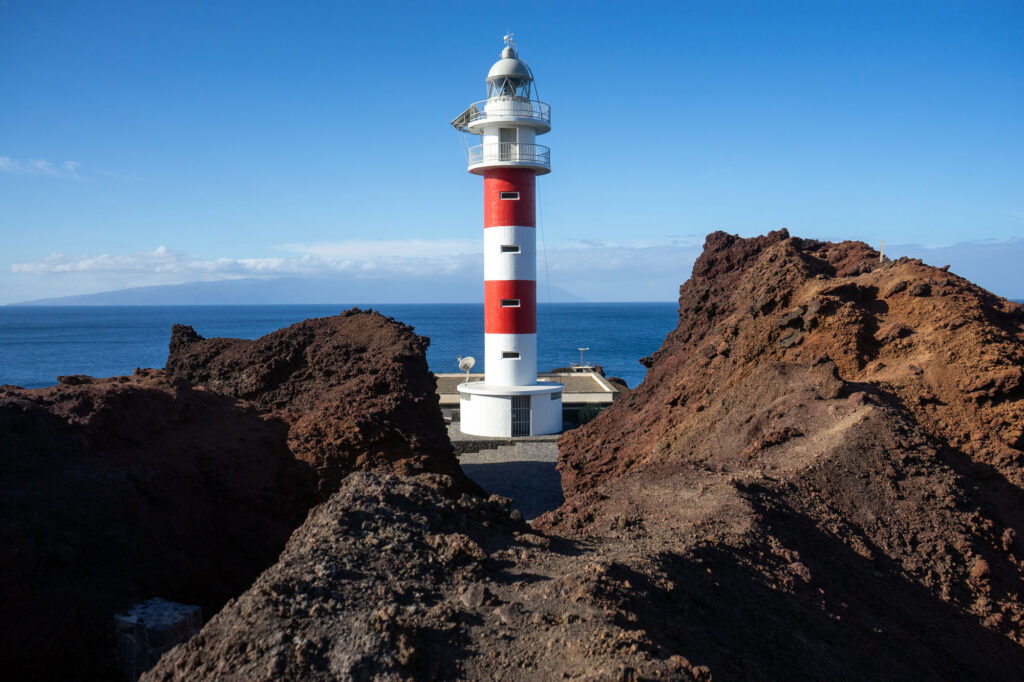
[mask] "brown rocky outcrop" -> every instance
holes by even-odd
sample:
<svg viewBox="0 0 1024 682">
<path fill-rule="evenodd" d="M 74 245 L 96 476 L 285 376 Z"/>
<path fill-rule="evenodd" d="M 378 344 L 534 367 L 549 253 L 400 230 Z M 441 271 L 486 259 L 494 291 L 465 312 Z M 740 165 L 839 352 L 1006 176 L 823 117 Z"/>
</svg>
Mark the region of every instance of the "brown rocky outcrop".
<svg viewBox="0 0 1024 682">
<path fill-rule="evenodd" d="M 676 586 L 633 611 L 647 632 L 659 631 L 662 651 L 682 654 L 724 677 L 904 678 L 965 676 L 1012 679 L 1024 661 L 1024 584 L 1019 536 L 1024 523 L 1024 312 L 1020 305 L 998 298 L 950 272 L 907 259 L 883 262 L 865 243 L 804 241 L 780 231 L 750 240 L 714 232 L 680 292 L 679 325 L 649 359 L 645 382 L 590 423 L 561 437 L 559 464 L 567 503 L 536 525 L 580 537 L 630 538 L 637 552 L 627 563 L 640 574 L 663 576 Z"/>
<path fill-rule="evenodd" d="M 353 309 L 333 317 L 306 320 L 254 340 L 200 337 L 190 326 L 174 325 L 165 370 L 172 376 L 255 405 L 288 424 L 288 446 L 295 456 L 315 468 L 324 498 L 336 489 L 341 479 L 351 471 L 379 469 L 399 474 L 438 473 L 451 477 L 463 490 L 474 488 L 462 472 L 450 444 L 439 407 L 434 377 L 427 368 L 425 353 L 429 340 L 414 333 L 412 328 L 376 312 Z"/>
<path fill-rule="evenodd" d="M 351 311 L 339 316 L 303 322 L 257 340 L 203 339 L 188 327 L 174 327 L 167 370 L 138 370 L 135 376 L 98 379 L 81 375 L 62 376 L 57 386 L 41 389 L 0 388 L 0 639 L 0 668 L 7 679 L 119 679 L 113 655 L 113 614 L 152 596 L 202 606 L 205 616 L 215 614 L 228 599 L 241 593 L 275 560 L 292 531 L 301 524 L 308 510 L 354 470 L 375 468 L 403 473 L 441 472 L 452 486 L 449 495 L 476 488 L 462 473 L 447 438 L 424 353 L 428 341 L 408 327 L 375 313 Z"/>
<path fill-rule="evenodd" d="M 294 527 L 301 523 L 316 494 L 316 481 L 307 464 L 294 460 L 286 445 L 287 425 L 229 398 L 167 378 L 161 371 L 142 370 L 134 376 L 95 380 L 84 376 L 44 389 L 0 388 L 0 613 L 0 669 L 6 679 L 119 679 L 113 655 L 113 614 L 136 602 L 156 596 L 201 606 L 208 615 L 246 588 L 263 569 L 273 563 Z"/>
<path fill-rule="evenodd" d="M 355 473 L 344 480 L 336 494 L 314 511 L 289 542 L 278 563 L 263 574 L 249 590 L 214 617 L 195 638 L 167 653 L 143 681 L 264 680 L 396 680 L 475 679 L 549 680 L 706 679 L 706 671 L 679 657 L 657 658 L 642 647 L 645 637 L 619 616 L 623 585 L 610 564 L 577 558 L 582 548 L 533 533 L 501 498 L 450 497 L 451 482 L 437 475 L 398 477 L 376 473 Z"/>
<path fill-rule="evenodd" d="M 737 679 L 1017 679 L 1022 668 L 1019 457 L 1021 310 L 958 278 L 915 261 L 882 263 L 866 244 L 812 242 L 777 232 L 751 241 L 714 233 L 680 296 L 680 325 L 650 359 L 645 382 L 590 423 L 559 440 L 566 505 L 534 524 L 552 534 L 531 534 L 500 499 L 453 498 L 443 477 L 353 474 L 293 537 L 281 560 L 187 644 L 168 653 L 147 679 Z"/>
<path fill-rule="evenodd" d="M 466 485 L 436 427 L 440 420 L 419 337 L 395 321 L 365 313 L 302 323 L 258 340 L 203 339 L 187 328 L 176 327 L 167 371 L 183 383 L 159 374 L 104 382 L 163 382 L 173 426 L 135 412 L 150 400 L 126 394 L 127 407 L 98 412 L 95 406 L 122 390 L 78 375 L 42 392 L 8 391 L 0 398 L 0 420 L 24 454 L 2 460 L 6 472 L 45 479 L 46 469 L 20 472 L 36 454 L 67 450 L 69 481 L 23 501 L 12 483 L 19 523 L 0 526 L 16 551 L 4 555 L 4 598 L 22 608 L 16 587 L 32 579 L 57 596 L 61 562 L 110 577 L 130 566 L 73 553 L 94 539 L 67 544 L 50 517 L 73 524 L 162 507 L 165 488 L 136 475 L 124 494 L 85 503 L 89 520 L 30 515 L 33 506 L 119 482 L 140 449 L 175 447 L 184 473 L 170 475 L 165 490 L 189 490 L 201 513 L 234 528 L 234 511 L 204 506 L 206 490 L 234 490 L 216 476 L 218 458 L 240 456 L 255 434 L 271 461 L 255 467 L 257 479 L 229 499 L 259 515 L 291 498 L 289 479 L 302 492 L 311 466 L 325 500 L 292 536 L 279 560 L 207 623 L 198 636 L 167 653 L 146 680 L 329 679 L 962 679 L 1017 680 L 1024 665 L 1024 465 L 1024 310 L 948 272 L 913 260 L 883 262 L 866 244 L 796 239 L 781 231 L 753 239 L 713 233 L 680 294 L 679 325 L 649 359 L 646 381 L 588 424 L 560 438 L 560 467 L 567 503 L 528 528 L 505 500 L 459 494 Z M 216 452 L 192 451 L 211 413 L 223 432 Z M 285 468 L 272 483 L 258 477 L 276 462 Z M 193 510 L 185 510 L 183 534 L 192 536 Z M 111 471 L 91 463 L 90 457 L 117 462 Z M 225 529 L 224 534 L 227 549 L 244 543 Z M 160 538 L 163 521 L 144 526 Z M 126 510 L 108 508 L 126 498 Z"/>
</svg>

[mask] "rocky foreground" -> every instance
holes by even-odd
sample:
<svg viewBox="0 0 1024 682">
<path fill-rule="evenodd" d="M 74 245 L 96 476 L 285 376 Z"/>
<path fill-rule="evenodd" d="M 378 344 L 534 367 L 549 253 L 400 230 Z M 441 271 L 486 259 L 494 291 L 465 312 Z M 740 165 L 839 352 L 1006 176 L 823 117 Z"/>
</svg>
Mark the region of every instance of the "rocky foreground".
<svg viewBox="0 0 1024 682">
<path fill-rule="evenodd" d="M 293 536 L 280 561 L 185 645 L 170 652 L 146 679 L 765 679 L 1016 679 L 1023 668 L 1020 540 L 1022 497 L 1024 310 L 943 270 L 906 260 L 882 263 L 867 245 L 796 240 L 783 231 L 750 240 L 713 233 L 680 296 L 680 324 L 651 358 L 646 382 L 587 426 L 564 435 L 559 444 L 566 503 L 528 528 L 497 499 L 455 498 L 441 478 L 355 475 Z"/>
<path fill-rule="evenodd" d="M 586 545 L 533 533 L 503 498 L 449 497 L 450 482 L 436 476 L 400 477 L 360 472 L 347 478 L 338 493 L 314 511 L 289 542 L 278 563 L 262 575 L 251 588 L 212 619 L 188 644 L 174 648 L 145 680 L 551 679 L 618 679 L 629 675 L 687 677 L 693 670 L 685 659 L 657 660 L 638 645 L 645 638 L 629 623 L 617 622 L 620 594 L 606 593 L 608 564 L 594 562 Z"/>
<path fill-rule="evenodd" d="M 57 526 L 88 521 L 56 513 L 44 501 L 67 489 L 85 497 L 87 518 L 125 499 L 144 517 L 168 505 L 155 473 L 122 485 L 111 500 L 94 491 L 133 461 L 188 465 L 179 485 L 226 520 L 200 528 L 187 509 L 179 528 L 168 511 L 146 529 L 186 542 L 216 531 L 228 540 L 173 566 L 224 586 L 216 598 L 227 602 L 193 639 L 167 653 L 146 680 L 551 679 L 1018 679 L 1024 667 L 1024 544 L 1024 309 L 948 272 L 913 260 L 884 261 L 864 243 L 801 240 L 781 231 L 751 240 L 713 233 L 680 294 L 680 324 L 649 359 L 645 383 L 586 425 L 561 437 L 559 462 L 566 502 L 528 527 L 506 499 L 485 497 L 463 476 L 447 446 L 420 340 L 405 326 L 366 312 L 304 323 L 253 342 L 200 338 L 187 328 L 176 328 L 166 372 L 35 391 L 3 390 L 0 419 L 18 455 L 1 460 L 5 484 L 12 472 L 27 478 L 2 490 L 6 555 L 0 567 L 5 613 L 26 581 L 78 605 L 64 585 L 94 589 L 88 575 L 132 570 L 137 557 L 66 553 Z M 95 405 L 151 381 L 174 418 L 124 434 Z M 249 513 L 267 546 L 237 575 L 224 558 L 244 546 L 243 521 Z M 228 487 L 208 471 L 219 460 L 251 470 L 252 486 Z M 282 545 L 289 519 L 319 500 L 271 567 L 266 552 Z M 8 491 L 41 490 L 8 522 Z M 41 627 L 28 636 L 10 627 L 2 635 L 36 647 L 55 632 Z M 204 419 L 222 424 L 216 449 L 201 449 Z M 107 605 L 160 588 L 116 592 L 107 578 Z M 98 475 L 83 462 L 116 460 Z M 125 513 L 103 527 L 132 528 Z M 140 393 L 116 409 L 145 405 Z M 192 591 L 159 594 L 187 601 Z M 156 544 L 173 562 L 174 546 Z M 373 375 L 373 389 L 354 377 Z M 67 623 L 69 636 L 87 622 Z M 240 463 L 245 447 L 259 452 Z"/>
<path fill-rule="evenodd" d="M 659 652 L 680 652 L 723 677 L 922 678 L 1013 679 L 1024 668 L 1021 545 L 1019 534 L 1024 522 L 1024 309 L 944 270 L 911 259 L 880 263 L 878 254 L 859 242 L 835 244 L 792 238 L 782 230 L 753 240 L 713 233 L 680 294 L 679 326 L 645 363 L 650 369 L 642 386 L 586 426 L 563 436 L 558 445 L 566 504 L 539 524 L 552 533 L 630 541 L 642 556 L 623 557 L 622 563 L 672 586 L 633 598 L 628 607 Z"/>
<path fill-rule="evenodd" d="M 111 680 L 122 676 L 114 655 L 113 615 L 153 596 L 201 606 L 208 618 L 251 585 L 261 572 L 274 563 L 293 530 L 303 522 L 309 509 L 335 491 L 344 477 L 355 469 L 444 474 L 455 492 L 477 490 L 460 469 L 449 443 L 424 353 L 428 342 L 405 325 L 371 312 L 350 311 L 339 316 L 306 321 L 254 341 L 200 338 L 190 327 L 174 327 L 167 370 L 138 370 L 133 376 L 98 379 L 82 376 L 61 377 L 59 386 L 31 390 L 0 386 L 0 643 L 0 675 L 6 679 Z"/>
</svg>

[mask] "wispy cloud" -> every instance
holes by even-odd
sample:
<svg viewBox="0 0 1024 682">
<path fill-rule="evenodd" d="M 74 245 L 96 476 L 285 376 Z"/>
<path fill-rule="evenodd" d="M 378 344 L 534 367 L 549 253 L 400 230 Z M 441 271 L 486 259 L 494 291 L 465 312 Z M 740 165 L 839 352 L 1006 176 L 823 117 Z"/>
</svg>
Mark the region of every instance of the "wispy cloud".
<svg viewBox="0 0 1024 682">
<path fill-rule="evenodd" d="M 56 254 L 11 265 L 10 280 L 26 292 L 37 289 L 53 296 L 154 285 L 250 278 L 302 277 L 343 280 L 404 282 L 407 286 L 430 289 L 443 286 L 478 287 L 483 275 L 481 239 L 411 240 L 358 240 L 284 244 L 256 257 L 200 257 L 164 246 L 134 253 Z M 678 288 L 691 274 L 693 262 L 702 249 L 702 239 L 686 235 L 673 235 L 662 240 L 613 242 L 586 240 L 563 243 L 545 249 L 538 243 L 538 278 L 591 300 L 672 300 L 677 294 Z M 1024 239 L 982 240 L 944 246 L 886 244 L 886 252 L 893 257 L 904 255 L 922 258 L 935 265 L 952 264 L 952 270 L 997 293 L 1016 298 L 1024 297 L 1020 287 L 1019 264 L 1024 261 Z"/>
<path fill-rule="evenodd" d="M 254 277 L 267 278 L 290 276 L 353 279 L 399 279 L 424 283 L 461 281 L 472 284 L 482 278 L 482 240 L 433 240 L 357 240 L 280 245 L 276 250 L 285 255 L 249 258 L 231 257 L 203 258 L 162 246 L 155 249 L 124 254 L 74 254 L 54 253 L 43 258 L 11 264 L 11 274 L 18 277 L 46 277 L 48 285 L 58 284 L 81 291 Z M 592 241 L 567 243 L 538 252 L 538 273 L 542 279 L 548 274 L 551 284 L 579 293 L 595 300 L 617 300 L 672 299 L 679 284 L 687 278 L 700 246 L 678 238 L 669 241 L 620 243 Z"/>
<path fill-rule="evenodd" d="M 31 159 L 25 160 L 17 159 L 7 156 L 0 156 L 0 172 L 18 175 L 42 175 L 56 177 L 64 176 L 78 178 L 77 169 L 83 165 L 79 162 L 68 160 L 56 165 L 51 161 L 43 159 Z"/>
<path fill-rule="evenodd" d="M 421 275 L 448 273 L 464 268 L 474 260 L 479 260 L 480 244 L 475 241 L 452 241 L 430 242 L 411 240 L 407 241 L 358 241 L 302 245 L 292 244 L 282 245 L 278 250 L 296 254 L 279 257 L 238 258 L 234 257 L 202 258 L 161 246 L 151 251 L 139 251 L 128 254 L 74 254 L 54 253 L 39 259 L 11 264 L 11 272 L 27 274 L 83 274 L 130 275 L 147 274 L 164 284 L 172 280 L 207 279 L 223 279 L 258 276 L 315 275 L 345 274 L 355 276 L 380 276 L 390 273 Z"/>
<path fill-rule="evenodd" d="M 999 295 L 1017 299 L 1024 298 L 1024 288 L 1020 276 L 1020 265 L 1024 260 L 1024 237 L 1005 239 L 981 239 L 943 245 L 901 244 L 886 245 L 886 254 L 892 257 L 905 256 L 923 259 L 925 263 L 937 266 L 950 265 L 953 272 Z"/>
<path fill-rule="evenodd" d="M 348 240 L 335 242 L 291 243 L 278 246 L 278 250 L 316 256 L 327 260 L 350 259 L 366 260 L 379 259 L 412 258 L 433 258 L 469 254 L 479 254 L 482 249 L 481 240 Z"/>
<path fill-rule="evenodd" d="M 127 254 L 72 254 L 54 253 L 36 260 L 11 264 L 11 271 L 15 273 L 56 274 L 82 273 L 103 274 L 128 274 L 149 273 L 163 280 L 169 275 L 189 276 L 220 275 L 224 278 L 265 274 L 290 274 L 300 271 L 306 258 L 226 258 L 204 259 L 161 246 L 152 251 L 140 251 Z"/>
</svg>

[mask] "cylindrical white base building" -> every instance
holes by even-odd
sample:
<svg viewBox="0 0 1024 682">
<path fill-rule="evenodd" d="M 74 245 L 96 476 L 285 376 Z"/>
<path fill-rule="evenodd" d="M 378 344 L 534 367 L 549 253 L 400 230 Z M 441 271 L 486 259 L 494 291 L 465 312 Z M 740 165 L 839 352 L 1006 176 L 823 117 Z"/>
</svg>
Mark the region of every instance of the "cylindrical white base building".
<svg viewBox="0 0 1024 682">
<path fill-rule="evenodd" d="M 463 433 L 482 436 L 509 437 L 559 433 L 562 429 L 562 385 L 541 383 L 530 386 L 493 386 L 483 382 L 471 382 L 459 386 L 461 422 L 460 427 Z"/>
</svg>

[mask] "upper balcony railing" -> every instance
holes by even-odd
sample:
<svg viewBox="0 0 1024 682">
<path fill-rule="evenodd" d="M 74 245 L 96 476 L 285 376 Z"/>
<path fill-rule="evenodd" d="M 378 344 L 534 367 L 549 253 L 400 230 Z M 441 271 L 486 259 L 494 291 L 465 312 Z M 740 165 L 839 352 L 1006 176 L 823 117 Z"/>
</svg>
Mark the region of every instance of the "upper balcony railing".
<svg viewBox="0 0 1024 682">
<path fill-rule="evenodd" d="M 505 165 L 531 167 L 546 172 L 550 171 L 550 149 L 546 146 L 529 143 L 517 143 L 490 143 L 478 145 L 469 148 L 468 160 L 470 169 L 477 167 L 494 165 L 499 166 Z"/>
<path fill-rule="evenodd" d="M 536 100 L 527 100 L 522 98 L 508 97 L 499 97 L 475 102 L 471 107 L 477 111 L 470 118 L 470 122 L 491 116 L 498 117 L 514 117 L 531 118 L 550 123 L 550 106 L 546 103 Z"/>
<path fill-rule="evenodd" d="M 463 133 L 480 134 L 481 129 L 490 124 L 510 123 L 534 128 L 537 134 L 547 133 L 551 128 L 550 122 L 551 118 L 550 106 L 543 102 L 517 97 L 493 97 L 472 104 L 451 122 L 454 127 Z"/>
</svg>

